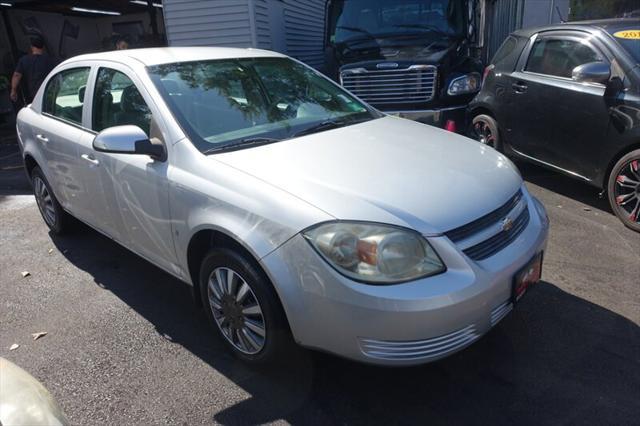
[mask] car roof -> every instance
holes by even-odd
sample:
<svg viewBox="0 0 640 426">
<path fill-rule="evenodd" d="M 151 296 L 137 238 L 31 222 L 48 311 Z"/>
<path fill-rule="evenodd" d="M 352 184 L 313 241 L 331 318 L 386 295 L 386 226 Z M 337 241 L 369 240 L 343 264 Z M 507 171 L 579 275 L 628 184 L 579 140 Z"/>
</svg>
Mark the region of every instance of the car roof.
<svg viewBox="0 0 640 426">
<path fill-rule="evenodd" d="M 614 19 L 591 20 L 579 21 L 575 21 L 557 24 L 547 26 L 527 28 L 513 32 L 514 35 L 528 38 L 535 34 L 543 31 L 560 30 L 603 30 L 609 33 L 613 33 L 617 31 L 628 29 L 640 29 L 640 18 L 616 18 Z"/>
<path fill-rule="evenodd" d="M 152 48 L 132 49 L 104 52 L 93 53 L 76 56 L 65 61 L 65 63 L 80 61 L 95 61 L 104 60 L 125 63 L 137 62 L 146 66 L 150 66 L 170 63 L 209 60 L 261 57 L 285 57 L 285 55 L 270 51 L 250 48 L 206 47 L 163 47 L 161 48 Z"/>
</svg>

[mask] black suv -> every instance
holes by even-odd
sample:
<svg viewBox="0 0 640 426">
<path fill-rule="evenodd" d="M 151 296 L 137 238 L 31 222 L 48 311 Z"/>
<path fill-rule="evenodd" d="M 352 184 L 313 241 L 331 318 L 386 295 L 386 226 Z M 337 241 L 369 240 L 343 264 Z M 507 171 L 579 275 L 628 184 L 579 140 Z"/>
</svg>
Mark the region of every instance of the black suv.
<svg viewBox="0 0 640 426">
<path fill-rule="evenodd" d="M 469 106 L 472 135 L 480 141 L 513 156 L 547 166 L 589 183 L 606 191 L 613 211 L 625 225 L 640 232 L 640 18 L 576 22 L 540 28 L 520 30 L 511 34 L 503 44 L 484 73 L 482 90 Z"/>
</svg>

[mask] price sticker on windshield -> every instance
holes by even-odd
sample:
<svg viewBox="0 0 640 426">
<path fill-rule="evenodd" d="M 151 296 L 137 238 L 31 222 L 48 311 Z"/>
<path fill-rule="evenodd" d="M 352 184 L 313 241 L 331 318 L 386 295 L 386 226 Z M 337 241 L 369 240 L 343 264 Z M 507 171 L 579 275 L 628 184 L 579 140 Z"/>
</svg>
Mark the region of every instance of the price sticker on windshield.
<svg viewBox="0 0 640 426">
<path fill-rule="evenodd" d="M 614 37 L 624 39 L 640 40 L 640 29 L 636 29 L 638 30 L 627 30 L 619 31 L 613 34 Z"/>
</svg>

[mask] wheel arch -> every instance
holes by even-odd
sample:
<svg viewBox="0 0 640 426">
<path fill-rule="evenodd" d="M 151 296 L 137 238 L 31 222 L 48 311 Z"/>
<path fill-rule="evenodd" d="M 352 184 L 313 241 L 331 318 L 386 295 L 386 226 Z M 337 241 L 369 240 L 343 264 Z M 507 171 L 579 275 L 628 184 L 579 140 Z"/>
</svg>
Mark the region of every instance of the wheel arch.
<svg viewBox="0 0 640 426">
<path fill-rule="evenodd" d="M 24 163 L 25 169 L 29 178 L 31 178 L 33 170 L 35 167 L 39 167 L 39 164 L 31 154 L 27 153 L 24 157 Z"/>
<path fill-rule="evenodd" d="M 627 146 L 618 152 L 612 158 L 609 162 L 605 170 L 602 174 L 597 177 L 598 181 L 597 183 L 599 187 L 604 190 L 603 195 L 608 189 L 608 183 L 609 177 L 615 165 L 622 157 L 631 152 L 635 150 L 640 149 L 640 140 Z"/>
</svg>

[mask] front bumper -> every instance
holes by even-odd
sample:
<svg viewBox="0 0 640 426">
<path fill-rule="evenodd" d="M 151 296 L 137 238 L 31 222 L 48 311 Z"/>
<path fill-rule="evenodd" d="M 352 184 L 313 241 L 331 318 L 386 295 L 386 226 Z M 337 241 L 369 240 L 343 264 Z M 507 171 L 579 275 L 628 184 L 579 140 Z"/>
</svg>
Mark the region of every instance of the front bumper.
<svg viewBox="0 0 640 426">
<path fill-rule="evenodd" d="M 447 273 L 407 283 L 385 286 L 375 286 L 355 282 L 342 276 L 322 260 L 301 235 L 296 236 L 261 261 L 275 286 L 286 313 L 295 340 L 303 346 L 319 349 L 358 361 L 384 365 L 412 365 L 433 361 L 451 354 L 467 346 L 487 332 L 511 310 L 511 285 L 514 275 L 538 253 L 545 250 L 548 233 L 548 224 L 537 212 L 531 197 L 527 194 L 527 204 L 531 214 L 531 219 L 526 229 L 506 248 L 487 259 L 477 262 L 471 260 L 445 236 L 428 238 L 447 266 Z"/>
<path fill-rule="evenodd" d="M 448 120 L 452 120 L 455 122 L 458 129 L 464 129 L 466 117 L 466 106 L 455 106 L 438 109 L 424 110 L 408 110 L 386 111 L 381 111 L 390 115 L 395 115 L 404 118 L 439 127 L 443 127 Z"/>
</svg>

